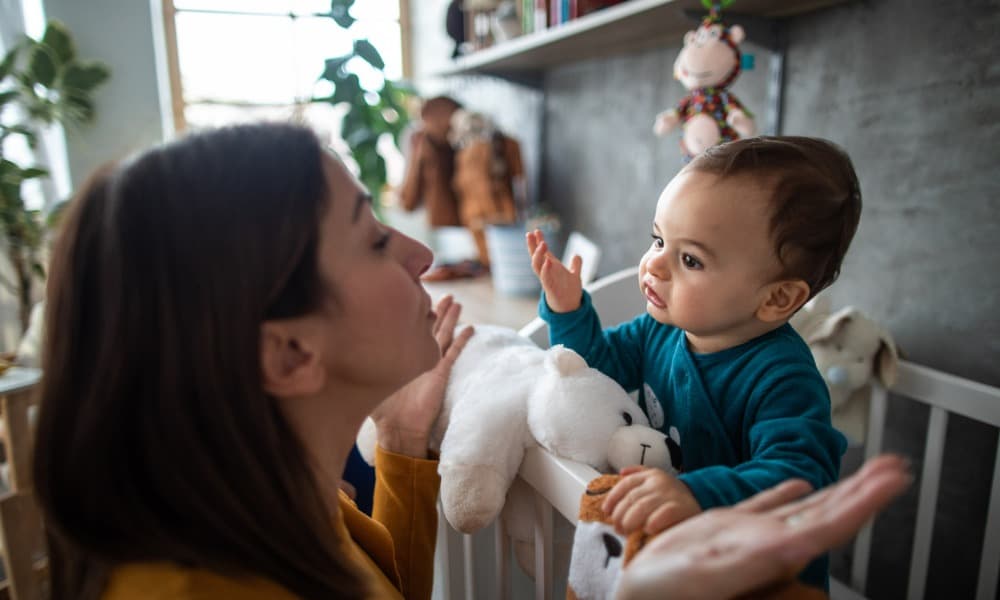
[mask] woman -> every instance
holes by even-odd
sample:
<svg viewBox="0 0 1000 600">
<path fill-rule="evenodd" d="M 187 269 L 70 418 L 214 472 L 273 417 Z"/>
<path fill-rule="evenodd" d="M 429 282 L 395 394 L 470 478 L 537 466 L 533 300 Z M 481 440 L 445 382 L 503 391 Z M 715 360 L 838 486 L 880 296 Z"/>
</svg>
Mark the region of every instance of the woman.
<svg viewBox="0 0 1000 600">
<path fill-rule="evenodd" d="M 435 312 L 417 278 L 432 262 L 428 248 L 380 224 L 369 209 L 369 196 L 307 129 L 258 124 L 193 136 L 96 174 L 79 194 L 54 253 L 48 294 L 46 371 L 37 436 L 35 482 L 52 540 L 53 597 L 58 598 L 136 598 L 155 590 L 176 589 L 170 597 L 429 597 L 436 520 L 437 462 L 427 460 L 427 435 L 438 410 L 450 365 L 471 331 L 451 339 L 460 308 L 446 299 Z M 380 478 L 374 514 L 385 527 L 368 520 L 337 489 L 357 428 L 370 412 L 378 420 Z M 403 385 L 431 368 L 430 372 L 400 391 Z M 439 345 L 448 351 L 438 366 Z"/>
</svg>

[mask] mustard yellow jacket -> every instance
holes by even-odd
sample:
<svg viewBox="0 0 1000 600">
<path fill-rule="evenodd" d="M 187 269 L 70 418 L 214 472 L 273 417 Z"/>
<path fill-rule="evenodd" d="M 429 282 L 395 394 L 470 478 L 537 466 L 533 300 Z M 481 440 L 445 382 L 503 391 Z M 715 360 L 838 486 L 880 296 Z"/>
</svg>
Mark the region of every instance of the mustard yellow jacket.
<svg viewBox="0 0 1000 600">
<path fill-rule="evenodd" d="M 436 500 L 440 482 L 435 461 L 410 458 L 376 448 L 376 482 L 372 517 L 367 517 L 342 491 L 339 500 L 339 511 L 333 524 L 340 538 L 350 541 L 348 548 L 354 559 L 368 576 L 376 598 L 402 598 L 413 600 L 430 599 L 433 581 L 433 563 L 437 526 Z M 297 596 L 273 582 L 262 578 L 232 578 L 201 569 L 188 568 L 166 562 L 126 564 L 113 570 L 102 600 L 133 600 L 137 598 L 152 600 L 294 600 Z"/>
</svg>

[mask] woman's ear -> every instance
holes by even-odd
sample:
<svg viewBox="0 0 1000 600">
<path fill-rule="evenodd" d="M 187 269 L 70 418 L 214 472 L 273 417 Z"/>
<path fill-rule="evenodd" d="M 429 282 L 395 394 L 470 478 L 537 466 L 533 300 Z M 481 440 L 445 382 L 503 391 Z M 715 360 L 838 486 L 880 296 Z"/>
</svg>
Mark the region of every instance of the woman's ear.
<svg viewBox="0 0 1000 600">
<path fill-rule="evenodd" d="M 319 355 L 305 336 L 299 335 L 297 325 L 290 321 L 269 321 L 261 324 L 260 351 L 262 385 L 267 392 L 278 398 L 304 396 L 319 392 L 324 384 L 325 373 Z"/>
<path fill-rule="evenodd" d="M 772 283 L 766 291 L 766 296 L 758 308 L 755 316 L 761 321 L 770 323 L 788 320 L 809 299 L 810 289 L 808 284 L 800 279 L 792 279 Z"/>
</svg>

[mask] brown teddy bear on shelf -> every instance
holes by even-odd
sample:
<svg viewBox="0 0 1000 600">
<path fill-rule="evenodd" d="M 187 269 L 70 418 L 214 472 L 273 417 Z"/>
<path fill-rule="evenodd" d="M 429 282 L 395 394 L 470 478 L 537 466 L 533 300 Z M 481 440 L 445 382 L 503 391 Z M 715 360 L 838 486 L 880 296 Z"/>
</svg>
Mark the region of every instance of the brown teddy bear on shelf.
<svg viewBox="0 0 1000 600">
<path fill-rule="evenodd" d="M 719 12 L 723 6 L 702 1 L 711 11 L 696 31 L 689 31 L 684 38 L 684 44 L 674 64 L 674 77 L 682 83 L 688 91 L 675 108 L 659 113 L 654 124 L 654 132 L 660 136 L 666 135 L 679 124 L 683 124 L 684 132 L 680 146 L 688 160 L 716 144 L 754 135 L 755 127 L 752 116 L 728 89 L 741 72 L 742 58 L 739 45 L 745 38 L 744 30 L 738 24 L 728 27 L 723 23 Z M 728 5 L 731 1 L 722 3 Z"/>
<path fill-rule="evenodd" d="M 462 107 L 458 102 L 447 96 L 439 96 L 425 100 L 420 111 L 421 127 L 411 135 L 406 172 L 400 191 L 400 197 L 403 208 L 408 211 L 412 211 L 423 205 L 426 209 L 429 225 L 433 228 L 460 225 L 457 200 L 452 187 L 454 168 L 455 152 L 448 138 L 452 114 Z"/>
<path fill-rule="evenodd" d="M 476 244 L 479 264 L 488 269 L 489 258 L 485 236 L 485 225 L 514 223 L 518 217 L 518 200 L 523 174 L 520 146 L 517 141 L 499 131 L 485 115 L 458 109 L 451 117 L 451 141 L 456 150 L 455 171 L 452 183 L 457 198 L 460 221 L 471 233 Z"/>
</svg>

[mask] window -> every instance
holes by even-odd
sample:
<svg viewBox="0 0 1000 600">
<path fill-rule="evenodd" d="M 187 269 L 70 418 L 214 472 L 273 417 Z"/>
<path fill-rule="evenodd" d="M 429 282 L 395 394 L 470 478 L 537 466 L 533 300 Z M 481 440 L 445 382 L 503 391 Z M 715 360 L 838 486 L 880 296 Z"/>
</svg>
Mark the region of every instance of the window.
<svg viewBox="0 0 1000 600">
<path fill-rule="evenodd" d="M 174 120 L 178 131 L 263 119 L 300 119 L 316 127 L 318 131 L 338 137 L 339 113 L 328 104 L 311 104 L 308 99 L 332 94 L 332 84 L 318 80 L 326 59 L 345 54 L 351 50 L 353 39 L 366 37 L 380 52 L 386 64 L 385 73 L 389 79 L 400 79 L 404 76 L 399 0 L 356 0 L 350 14 L 357 20 L 349 31 L 342 29 L 328 15 L 331 0 L 164 0 L 167 40 L 171 62 Z"/>
</svg>

